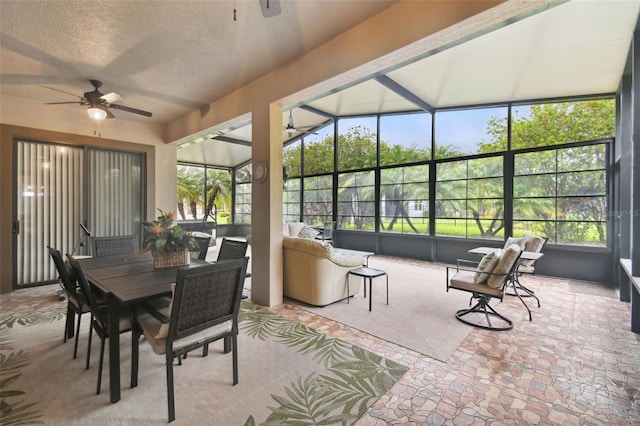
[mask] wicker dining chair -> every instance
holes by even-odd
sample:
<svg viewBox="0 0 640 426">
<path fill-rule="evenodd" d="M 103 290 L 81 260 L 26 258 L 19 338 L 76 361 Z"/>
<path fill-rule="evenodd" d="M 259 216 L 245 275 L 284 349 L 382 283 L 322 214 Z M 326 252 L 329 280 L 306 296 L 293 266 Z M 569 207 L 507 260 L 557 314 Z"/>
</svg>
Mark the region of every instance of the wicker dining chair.
<svg viewBox="0 0 640 426">
<path fill-rule="evenodd" d="M 116 236 L 94 237 L 92 239 L 93 257 L 113 256 L 131 254 L 139 250 L 139 239 L 137 235 L 127 235 L 123 236 Z"/>
<path fill-rule="evenodd" d="M 156 354 L 165 355 L 166 363 L 168 407 L 169 423 L 175 419 L 173 362 L 175 358 L 179 359 L 188 352 L 208 345 L 216 340 L 224 339 L 224 353 L 232 352 L 233 360 L 233 384 L 238 384 L 238 354 L 237 350 L 238 316 L 248 257 L 178 270 L 171 302 L 164 315 L 147 302 L 138 310 L 138 322 L 145 337 Z"/>
<path fill-rule="evenodd" d="M 84 271 L 78 260 L 67 254 L 68 261 L 72 268 L 80 286 L 85 295 L 92 314 L 92 322 L 89 336 L 86 365 L 86 369 L 89 369 L 90 363 L 92 330 L 95 330 L 101 341 L 101 349 L 99 362 L 98 375 L 96 394 L 100 394 L 101 390 L 102 371 L 104 360 L 105 341 L 109 336 L 109 323 L 108 308 L 106 304 L 100 304 L 98 298 L 85 275 Z M 131 388 L 135 387 L 137 383 L 137 378 L 139 347 L 140 330 L 135 323 L 135 314 L 131 311 L 124 308 L 120 315 L 119 322 L 119 333 L 132 332 L 132 347 Z"/>
<path fill-rule="evenodd" d="M 60 281 L 67 296 L 67 309 L 64 338 L 65 343 L 73 330 L 73 324 L 77 315 L 77 323 L 75 333 L 75 341 L 74 346 L 73 359 L 76 359 L 77 355 L 78 344 L 82 315 L 86 313 L 91 313 L 88 303 L 82 291 L 78 286 L 77 281 L 70 267 L 65 264 L 61 253 L 57 249 L 47 246 L 48 251 L 58 273 Z"/>
<path fill-rule="evenodd" d="M 245 258 L 248 246 L 248 242 L 246 241 L 229 239 L 225 237 L 222 240 L 221 246 L 217 257 L 216 262 L 228 260 L 235 260 Z"/>
<path fill-rule="evenodd" d="M 202 261 L 206 260 L 207 255 L 211 239 L 211 237 L 193 236 L 197 246 L 197 259 Z"/>
</svg>

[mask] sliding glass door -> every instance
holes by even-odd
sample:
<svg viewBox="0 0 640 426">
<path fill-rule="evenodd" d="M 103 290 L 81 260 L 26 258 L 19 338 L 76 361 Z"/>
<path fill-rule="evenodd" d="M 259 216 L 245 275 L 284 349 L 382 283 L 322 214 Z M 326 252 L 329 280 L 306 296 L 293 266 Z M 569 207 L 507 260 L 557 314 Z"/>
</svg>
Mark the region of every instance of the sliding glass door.
<svg viewBox="0 0 640 426">
<path fill-rule="evenodd" d="M 57 280 L 57 274 L 48 254 L 47 245 L 56 248 L 63 253 L 90 254 L 89 240 L 82 238 L 86 235 L 79 224 L 85 224 L 94 236 L 140 234 L 140 222 L 143 212 L 143 156 L 139 154 L 116 152 L 29 141 L 17 141 L 15 148 L 15 158 L 14 225 L 14 288 L 49 283 Z"/>
</svg>

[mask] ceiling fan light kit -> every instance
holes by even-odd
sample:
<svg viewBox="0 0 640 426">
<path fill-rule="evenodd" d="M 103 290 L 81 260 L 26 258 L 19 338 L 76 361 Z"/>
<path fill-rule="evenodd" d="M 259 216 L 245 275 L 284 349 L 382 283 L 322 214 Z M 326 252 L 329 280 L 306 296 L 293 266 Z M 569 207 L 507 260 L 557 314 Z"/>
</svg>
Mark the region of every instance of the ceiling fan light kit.
<svg viewBox="0 0 640 426">
<path fill-rule="evenodd" d="M 107 115 L 106 111 L 100 108 L 96 107 L 89 107 L 87 111 L 90 118 L 94 119 L 95 120 L 102 120 L 106 119 Z"/>
</svg>

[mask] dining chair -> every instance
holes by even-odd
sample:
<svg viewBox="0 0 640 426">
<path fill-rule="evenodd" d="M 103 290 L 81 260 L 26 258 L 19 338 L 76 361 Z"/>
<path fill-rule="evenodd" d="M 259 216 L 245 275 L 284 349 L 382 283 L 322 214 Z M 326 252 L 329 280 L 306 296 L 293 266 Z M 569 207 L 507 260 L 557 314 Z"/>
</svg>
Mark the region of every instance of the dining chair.
<svg viewBox="0 0 640 426">
<path fill-rule="evenodd" d="M 248 241 L 229 239 L 225 237 L 222 240 L 218 255 L 215 263 L 241 259 L 245 258 L 248 245 Z M 151 302 L 154 309 L 167 309 L 170 304 L 170 299 L 164 298 L 158 298 Z M 206 357 L 208 354 L 208 345 L 202 345 L 203 351 L 201 356 Z M 181 366 L 182 359 L 186 359 L 189 351 L 185 351 L 182 356 L 177 359 Z M 241 298 L 244 299 L 248 298 L 248 295 L 241 294 Z M 245 270 L 245 277 L 248 275 Z"/>
<path fill-rule="evenodd" d="M 77 317 L 77 323 L 75 333 L 75 341 L 74 346 L 73 359 L 76 359 L 77 355 L 78 344 L 82 315 L 86 313 L 91 313 L 89 306 L 83 293 L 77 285 L 77 281 L 73 272 L 69 266 L 65 264 L 61 253 L 57 249 L 47 246 L 48 251 L 58 273 L 60 281 L 67 296 L 67 320 L 65 326 L 64 341 L 66 344 L 67 338 L 71 336 L 76 315 Z"/>
<path fill-rule="evenodd" d="M 127 235 L 123 236 L 116 236 L 94 237 L 92 238 L 93 257 L 111 256 L 131 254 L 139 250 L 139 239 L 137 235 Z"/>
<path fill-rule="evenodd" d="M 503 300 L 506 286 L 513 279 L 522 251 L 517 244 L 513 244 L 502 251 L 497 250 L 486 254 L 480 262 L 476 262 L 459 259 L 456 266 L 450 266 L 446 267 L 447 292 L 451 289 L 459 290 L 472 293 L 472 300 L 478 301 L 472 307 L 458 310 L 455 315 L 458 320 L 466 324 L 490 330 L 509 330 L 513 328 L 513 321 L 496 311 L 490 304 L 491 299 Z M 492 323 L 491 318 L 499 319 L 499 324 Z M 456 272 L 450 277 L 450 270 Z"/>
<path fill-rule="evenodd" d="M 249 244 L 249 240 L 240 240 L 228 239 L 225 237 L 223 237 L 216 261 L 216 262 L 230 260 L 240 259 L 245 257 Z M 242 299 L 248 299 L 248 295 L 243 292 Z M 246 273 L 246 277 L 250 277 L 252 275 L 250 273 Z M 203 352 L 206 357 L 206 347 Z"/>
<path fill-rule="evenodd" d="M 169 422 L 175 421 L 174 385 L 173 366 L 174 358 L 180 359 L 184 354 L 197 348 L 204 347 L 217 340 L 224 339 L 224 353 L 232 352 L 233 374 L 233 384 L 238 384 L 238 355 L 237 351 L 238 317 L 242 290 L 247 266 L 248 258 L 244 258 L 177 270 L 176 284 L 172 288 L 172 300 L 164 314 L 155 309 L 151 304 L 145 303 L 137 310 L 137 321 L 145 338 L 149 343 L 156 354 L 165 356 L 166 364 L 168 411 Z"/>
<path fill-rule="evenodd" d="M 86 365 L 86 369 L 89 369 L 90 363 L 92 330 L 94 330 L 101 340 L 101 349 L 99 362 L 98 375 L 96 394 L 100 394 L 101 390 L 102 371 L 103 367 L 105 342 L 109 337 L 109 323 L 108 308 L 106 304 L 99 303 L 97 296 L 87 279 L 83 269 L 79 261 L 67 253 L 67 258 L 82 290 L 85 295 L 90 309 L 92 313 L 92 319 L 88 347 Z M 132 332 L 132 348 L 131 387 L 135 387 L 137 383 L 137 378 L 139 347 L 140 330 L 135 323 L 135 316 L 134 312 L 128 309 L 123 309 L 120 315 L 119 322 L 119 333 Z"/>
<path fill-rule="evenodd" d="M 242 259 L 245 257 L 249 242 L 245 241 L 230 239 L 223 237 L 216 261 L 217 262 Z M 158 298 L 151 302 L 154 309 L 165 309 L 169 306 L 170 300 L 165 297 L 163 298 Z M 182 359 L 186 359 L 189 351 L 185 351 L 182 356 L 177 358 L 180 366 L 182 363 Z M 204 345 L 202 355 L 205 358 L 208 354 L 208 345 Z M 248 295 L 242 293 L 241 298 L 243 299 L 247 299 Z M 249 274 L 245 272 L 245 277 L 249 277 Z"/>
<path fill-rule="evenodd" d="M 198 248 L 197 255 L 197 259 L 202 261 L 206 260 L 206 258 L 211 239 L 211 235 L 207 237 L 195 235 L 194 239 Z"/>
<path fill-rule="evenodd" d="M 217 262 L 228 260 L 235 260 L 245 258 L 248 246 L 248 241 L 237 240 L 231 239 L 224 237 L 222 240 L 221 245 L 216 261 Z"/>
</svg>

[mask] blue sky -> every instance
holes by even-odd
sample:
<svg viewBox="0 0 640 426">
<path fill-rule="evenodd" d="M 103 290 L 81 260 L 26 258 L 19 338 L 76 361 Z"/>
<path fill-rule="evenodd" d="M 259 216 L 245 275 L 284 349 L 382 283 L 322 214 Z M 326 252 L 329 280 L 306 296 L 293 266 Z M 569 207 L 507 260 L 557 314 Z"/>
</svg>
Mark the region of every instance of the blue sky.
<svg viewBox="0 0 640 426">
<path fill-rule="evenodd" d="M 487 133 L 487 121 L 493 117 L 506 117 L 508 107 L 496 107 L 479 109 L 444 111 L 437 113 L 436 127 L 437 145 L 453 145 L 459 148 L 463 153 L 477 153 L 477 144 L 482 141 L 488 142 L 492 139 Z M 431 114 L 390 115 L 381 117 L 381 139 L 391 144 L 406 146 L 428 147 L 431 137 Z M 339 131 L 345 131 L 350 127 L 359 125 L 371 129 L 374 133 L 376 129 L 376 117 L 346 118 L 339 122 Z M 327 126 L 314 135 L 314 139 L 321 139 L 332 134 L 334 126 Z M 519 117 L 526 116 L 530 108 L 529 106 L 517 107 Z"/>
</svg>

